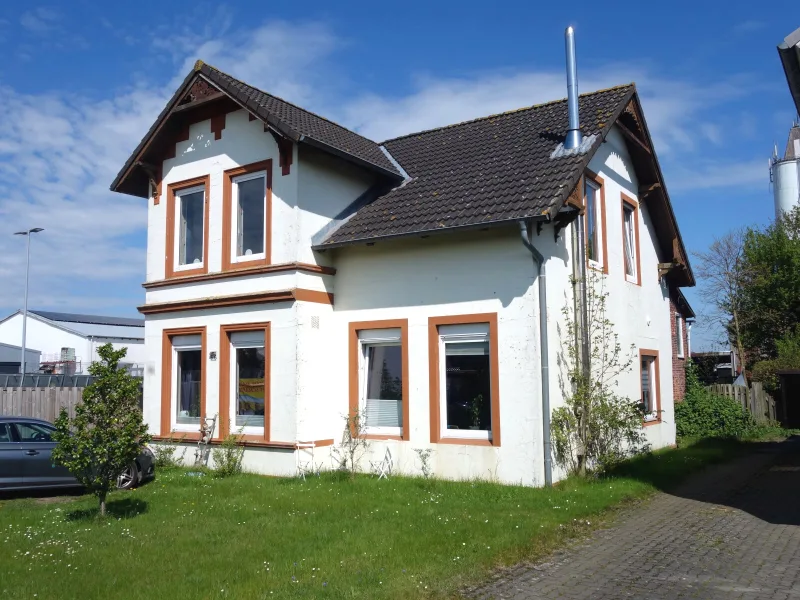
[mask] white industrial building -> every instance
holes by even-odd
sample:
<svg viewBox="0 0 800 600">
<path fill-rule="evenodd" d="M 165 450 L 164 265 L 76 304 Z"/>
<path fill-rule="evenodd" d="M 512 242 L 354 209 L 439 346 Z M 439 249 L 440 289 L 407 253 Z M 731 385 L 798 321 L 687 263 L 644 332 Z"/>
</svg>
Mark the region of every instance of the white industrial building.
<svg viewBox="0 0 800 600">
<path fill-rule="evenodd" d="M 779 218 L 782 213 L 790 211 L 796 206 L 800 205 L 800 123 L 796 122 L 790 130 L 785 151 L 781 159 L 776 146 L 770 164 L 770 171 L 773 188 L 775 209 L 775 217 Z"/>
<path fill-rule="evenodd" d="M 60 374 L 86 374 L 92 361 L 97 360 L 97 348 L 108 342 L 116 348 L 126 347 L 128 351 L 124 361 L 135 375 L 145 361 L 144 350 L 144 320 L 140 319 L 29 310 L 27 316 L 26 347 L 38 348 L 42 357 L 34 363 L 26 363 L 26 372 L 44 371 Z M 18 311 L 0 321 L 0 343 L 19 346 L 22 342 L 23 311 Z"/>
</svg>

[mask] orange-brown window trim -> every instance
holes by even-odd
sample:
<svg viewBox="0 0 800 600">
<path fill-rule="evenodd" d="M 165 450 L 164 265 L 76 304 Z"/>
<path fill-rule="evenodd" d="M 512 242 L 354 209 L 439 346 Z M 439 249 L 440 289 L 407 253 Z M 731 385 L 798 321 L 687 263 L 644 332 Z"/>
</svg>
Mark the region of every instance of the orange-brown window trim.
<svg viewBox="0 0 800 600">
<path fill-rule="evenodd" d="M 201 338 L 201 364 L 200 393 L 201 397 L 200 408 L 201 419 L 206 416 L 206 326 L 169 329 L 165 329 L 162 334 L 162 354 L 161 367 L 162 371 L 161 392 L 160 436 L 164 437 L 169 436 L 173 428 L 172 423 L 173 392 L 176 387 L 172 379 L 172 362 L 173 354 L 172 337 L 179 335 L 194 335 L 199 334 Z M 189 440 L 199 440 L 199 426 L 197 432 L 177 432 L 176 437 L 184 437 Z"/>
<path fill-rule="evenodd" d="M 368 434 L 363 437 L 370 439 L 389 439 L 410 441 L 409 402 L 408 319 L 393 319 L 361 322 L 350 322 L 349 327 L 349 408 L 351 416 L 359 413 L 360 387 L 359 359 L 360 347 L 358 335 L 360 331 L 379 329 L 400 329 L 402 372 L 402 411 L 403 425 L 401 435 Z"/>
<path fill-rule="evenodd" d="M 165 279 L 207 273 L 209 260 L 208 252 L 209 244 L 209 231 L 210 179 L 209 175 L 199 177 L 169 184 L 167 194 L 165 270 Z M 200 185 L 204 185 L 204 220 L 203 243 L 203 263 L 200 268 L 175 270 L 175 226 L 176 192 L 181 190 Z"/>
<path fill-rule="evenodd" d="M 271 228 L 272 190 L 272 159 L 266 160 L 226 170 L 223 176 L 223 182 L 222 255 L 222 270 L 227 271 L 235 269 L 241 269 L 246 266 L 259 267 L 270 264 L 271 258 L 272 233 Z M 265 210 L 265 254 L 263 258 L 247 261 L 234 261 L 232 247 L 232 198 L 233 178 L 259 171 L 266 171 Z"/>
<path fill-rule="evenodd" d="M 623 246 L 623 278 L 627 280 L 624 251 L 625 237 L 625 210 L 626 206 L 633 210 L 634 233 L 635 243 L 634 252 L 636 267 L 636 280 L 635 284 L 641 286 L 641 270 L 640 251 L 639 228 L 639 206 L 638 202 L 625 194 L 621 192 L 621 210 Z"/>
<path fill-rule="evenodd" d="M 602 271 L 605 275 L 609 273 L 609 267 L 606 222 L 606 213 L 605 196 L 604 179 L 597 174 L 587 169 L 585 171 L 585 177 L 593 182 L 598 186 L 599 198 L 599 205 L 598 218 L 600 222 L 598 224 L 602 238 Z M 588 241 L 588 221 L 584 220 L 585 226 L 584 239 Z M 587 263 L 591 269 L 600 270 L 593 267 L 589 261 L 587 251 Z M 585 193 L 584 189 L 584 207 L 586 202 Z"/>
<path fill-rule="evenodd" d="M 644 421 L 642 425 L 647 426 L 661 423 L 662 419 L 661 406 L 660 365 L 658 350 L 646 349 L 639 349 L 639 372 L 640 394 L 640 400 L 642 395 L 641 384 L 641 362 L 643 357 L 649 357 L 654 359 L 655 381 L 652 385 L 655 396 L 656 414 L 656 419 L 651 421 Z"/>
<path fill-rule="evenodd" d="M 249 434 L 238 436 L 242 441 L 267 443 L 271 441 L 270 435 L 271 417 L 271 359 L 270 326 L 269 322 L 226 325 L 220 326 L 219 369 L 219 397 L 220 437 L 225 438 L 230 432 L 230 410 L 231 380 L 230 376 L 232 359 L 230 334 L 234 332 L 263 330 L 264 334 L 265 375 L 264 388 L 264 430 L 262 435 Z"/>
<path fill-rule="evenodd" d="M 500 422 L 499 373 L 497 318 L 497 313 L 487 313 L 434 317 L 429 317 L 428 325 L 429 343 L 429 363 L 430 439 L 431 443 L 493 446 L 497 447 L 501 445 Z M 445 437 L 441 436 L 441 419 L 439 335 L 439 326 L 446 325 L 476 324 L 486 322 L 489 326 L 490 363 L 490 387 L 491 393 L 490 406 L 492 427 L 490 440 Z"/>
</svg>

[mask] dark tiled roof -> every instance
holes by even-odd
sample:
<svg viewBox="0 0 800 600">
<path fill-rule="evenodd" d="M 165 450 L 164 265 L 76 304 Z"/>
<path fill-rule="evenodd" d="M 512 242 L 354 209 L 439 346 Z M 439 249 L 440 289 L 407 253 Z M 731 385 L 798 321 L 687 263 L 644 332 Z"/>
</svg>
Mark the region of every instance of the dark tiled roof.
<svg viewBox="0 0 800 600">
<path fill-rule="evenodd" d="M 635 91 L 633 83 L 580 96 L 580 118 L 584 136 L 597 135 L 594 145 L 588 153 L 552 158 L 552 153 L 565 136 L 568 125 L 566 100 L 561 100 L 389 140 L 383 143 L 412 179 L 404 185 L 397 187 L 361 209 L 317 247 L 322 248 L 357 241 L 527 218 L 540 218 L 557 210 L 574 187 L 590 158 Z"/>
<path fill-rule="evenodd" d="M 98 315 L 93 315 L 77 314 L 47 311 L 35 310 L 29 310 L 29 312 L 49 320 L 59 322 L 66 322 L 130 327 L 144 327 L 144 319 L 114 317 Z"/>
<path fill-rule="evenodd" d="M 199 66 L 199 72 L 205 76 L 222 91 L 228 94 L 252 111 L 257 116 L 266 121 L 288 130 L 284 131 L 296 139 L 301 136 L 325 146 L 351 156 L 395 174 L 397 170 L 380 149 L 377 143 L 322 117 L 238 80 L 202 62 Z"/>
</svg>

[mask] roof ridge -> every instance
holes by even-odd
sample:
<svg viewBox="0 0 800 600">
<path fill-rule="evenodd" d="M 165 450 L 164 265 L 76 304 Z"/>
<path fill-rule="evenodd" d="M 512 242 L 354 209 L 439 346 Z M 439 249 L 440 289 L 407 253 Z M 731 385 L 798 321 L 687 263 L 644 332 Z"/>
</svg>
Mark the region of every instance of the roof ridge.
<svg viewBox="0 0 800 600">
<path fill-rule="evenodd" d="M 567 101 L 567 97 L 528 106 L 522 107 L 471 119 L 406 134 L 378 142 L 380 146 L 390 142 L 443 130 L 477 122 L 499 117 L 524 111 L 538 109 L 542 107 Z M 580 98 L 608 92 L 614 90 L 625 88 L 635 87 L 635 81 L 630 83 L 622 84 L 579 94 Z"/>
<path fill-rule="evenodd" d="M 336 126 L 346 130 L 376 145 L 380 145 L 378 142 L 359 133 L 326 117 L 321 115 L 290 101 L 252 85 L 225 72 L 205 62 L 198 60 L 196 66 L 196 70 L 200 71 L 200 67 L 204 66 L 214 70 L 223 75 L 239 83 L 254 89 L 267 96 L 269 96 L 295 108 Z"/>
</svg>

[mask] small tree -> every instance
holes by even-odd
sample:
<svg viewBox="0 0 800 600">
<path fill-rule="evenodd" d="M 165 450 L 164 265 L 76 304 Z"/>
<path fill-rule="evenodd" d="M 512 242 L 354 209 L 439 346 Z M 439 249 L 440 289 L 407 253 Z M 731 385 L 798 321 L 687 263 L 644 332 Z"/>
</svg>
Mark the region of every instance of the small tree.
<svg viewBox="0 0 800 600">
<path fill-rule="evenodd" d="M 708 325 L 717 326 L 724 332 L 724 343 L 729 341 L 734 344 L 740 360 L 745 361 L 744 335 L 747 316 L 744 305 L 743 287 L 746 281 L 746 272 L 744 254 L 746 231 L 739 228 L 719 238 L 715 238 L 707 251 L 694 253 L 697 263 L 695 270 L 698 275 L 701 289 L 711 308 L 710 313 L 706 315 Z"/>
<path fill-rule="evenodd" d="M 560 371 L 559 380 L 565 403 L 553 411 L 551 422 L 554 455 L 557 463 L 571 472 L 583 476 L 594 466 L 606 468 L 628 455 L 645 448 L 645 440 L 642 428 L 643 411 L 640 402 L 618 395 L 615 390 L 619 376 L 630 370 L 634 360 L 633 346 L 624 352 L 613 324 L 606 316 L 608 294 L 605 290 L 603 277 L 592 272 L 587 283 L 586 322 L 586 339 L 589 347 L 584 353 L 581 330 L 572 305 L 568 303 L 562 311 L 567 325 L 565 338 L 558 356 Z"/>
<path fill-rule="evenodd" d="M 339 464 L 339 468 L 349 472 L 351 480 L 354 480 L 361 460 L 369 450 L 371 445 L 365 434 L 366 420 L 366 411 L 353 410 L 350 414 L 343 416 L 345 422 L 341 444 L 332 448 L 332 458 Z"/>
<path fill-rule="evenodd" d="M 75 408 L 75 418 L 71 420 L 64 408 L 55 423 L 56 430 L 52 438 L 57 444 L 52 453 L 54 462 L 67 468 L 99 501 L 100 515 L 105 515 L 107 494 L 115 487 L 117 476 L 138 456 L 142 444 L 150 440 L 138 406 L 138 381 L 118 365 L 126 353 L 126 349 L 115 350 L 110 343 L 97 348 L 101 360 L 92 363 L 88 370 L 96 379 L 84 390 L 83 401 Z"/>
</svg>

